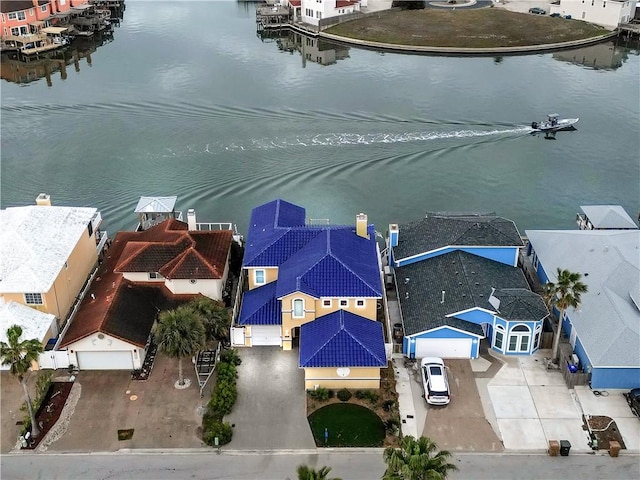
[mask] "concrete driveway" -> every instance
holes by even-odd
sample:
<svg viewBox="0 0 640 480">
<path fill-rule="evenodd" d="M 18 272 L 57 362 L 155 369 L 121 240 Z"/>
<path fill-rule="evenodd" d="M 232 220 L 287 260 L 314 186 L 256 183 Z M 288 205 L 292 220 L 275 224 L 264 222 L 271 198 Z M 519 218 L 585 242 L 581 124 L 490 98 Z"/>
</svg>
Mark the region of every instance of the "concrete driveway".
<svg viewBox="0 0 640 480">
<path fill-rule="evenodd" d="M 177 361 L 158 354 L 150 378 L 145 381 L 132 381 L 129 371 L 80 371 L 75 381 L 81 385 L 80 397 L 68 421 L 68 427 L 64 435 L 47 448 L 51 452 L 89 452 L 116 451 L 120 449 L 155 448 L 193 448 L 205 446 L 200 437 L 201 421 L 201 405 L 206 403 L 210 397 L 210 386 L 206 389 L 204 398 L 200 400 L 199 389 L 191 362 L 183 360 L 185 376 L 193 381 L 189 388 L 182 390 L 174 389 L 174 383 L 177 378 Z M 116 434 L 118 429 L 135 429 L 131 440 L 119 441 Z"/>
<path fill-rule="evenodd" d="M 588 443 L 588 434 L 583 428 L 582 415 L 605 415 L 614 419 L 624 440 L 628 452 L 637 452 L 640 448 L 640 423 L 633 415 L 622 394 L 624 390 L 610 390 L 608 396 L 596 397 L 587 386 L 579 386 L 572 390 L 568 389 L 560 372 L 546 369 L 544 358 L 551 355 L 549 350 L 542 350 L 531 356 L 515 357 L 499 356 L 504 365 L 486 385 L 491 411 L 486 416 L 494 416 L 497 427 L 506 449 L 512 451 L 546 451 L 549 440 L 568 440 L 571 444 L 571 451 L 584 452 L 592 451 Z"/>
<path fill-rule="evenodd" d="M 447 368 L 451 394 L 451 402 L 446 406 L 428 406 L 423 399 L 422 403 L 427 409 L 425 426 L 422 434 L 434 440 L 440 448 L 452 451 L 481 452 L 500 452 L 504 450 L 503 445 L 485 416 L 471 366 L 470 361 L 466 359 L 449 359 L 444 361 Z"/>
<path fill-rule="evenodd" d="M 306 393 L 304 389 L 304 371 L 298 367 L 298 350 L 283 351 L 278 347 L 255 347 L 237 349 L 243 363 L 238 368 L 238 399 L 231 414 L 224 418 L 234 426 L 233 439 L 228 448 L 246 450 L 307 449 L 316 447 L 306 416 Z"/>
</svg>

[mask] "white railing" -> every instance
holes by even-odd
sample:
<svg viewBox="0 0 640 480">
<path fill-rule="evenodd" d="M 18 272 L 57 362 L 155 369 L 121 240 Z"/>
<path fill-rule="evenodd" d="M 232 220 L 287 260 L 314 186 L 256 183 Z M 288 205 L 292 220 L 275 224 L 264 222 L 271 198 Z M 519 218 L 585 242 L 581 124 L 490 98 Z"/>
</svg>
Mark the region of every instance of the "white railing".
<svg viewBox="0 0 640 480">
<path fill-rule="evenodd" d="M 212 222 L 208 223 L 196 223 L 196 229 L 199 231 L 204 231 L 225 230 L 229 230 L 236 231 L 234 223 L 229 222 Z"/>
<path fill-rule="evenodd" d="M 246 271 L 242 268 L 239 278 L 233 305 L 232 318 L 232 325 L 235 324 L 236 318 L 237 320 L 238 311 L 241 305 L 241 300 Z"/>
<path fill-rule="evenodd" d="M 103 250 L 105 245 L 108 240 L 108 232 L 106 231 L 98 231 L 99 233 L 99 241 L 96 248 L 97 248 L 97 253 L 100 254 Z"/>
</svg>

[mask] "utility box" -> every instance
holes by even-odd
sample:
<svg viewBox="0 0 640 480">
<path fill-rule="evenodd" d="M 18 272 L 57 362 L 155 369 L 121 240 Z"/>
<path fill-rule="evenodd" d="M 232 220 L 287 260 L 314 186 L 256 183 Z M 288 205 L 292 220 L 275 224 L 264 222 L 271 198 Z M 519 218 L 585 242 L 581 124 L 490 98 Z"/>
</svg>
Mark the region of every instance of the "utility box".
<svg viewBox="0 0 640 480">
<path fill-rule="evenodd" d="M 563 456 L 568 456 L 571 448 L 571 443 L 567 440 L 561 440 L 560 443 L 560 455 Z"/>
<path fill-rule="evenodd" d="M 610 457 L 618 457 L 619 452 L 621 448 L 620 443 L 617 441 L 610 441 L 609 444 L 609 451 Z"/>
<path fill-rule="evenodd" d="M 558 456 L 560 452 L 560 444 L 558 440 L 549 440 L 549 445 L 548 452 L 549 456 Z"/>
</svg>

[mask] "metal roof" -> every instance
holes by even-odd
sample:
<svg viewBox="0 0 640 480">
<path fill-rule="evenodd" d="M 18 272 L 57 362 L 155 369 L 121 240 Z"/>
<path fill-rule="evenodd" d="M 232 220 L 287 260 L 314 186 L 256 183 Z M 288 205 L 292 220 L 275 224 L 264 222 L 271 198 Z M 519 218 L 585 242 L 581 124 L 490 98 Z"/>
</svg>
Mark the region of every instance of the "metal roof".
<svg viewBox="0 0 640 480">
<path fill-rule="evenodd" d="M 581 281 L 587 285 L 588 291 L 581 296 L 581 305 L 577 309 L 570 309 L 567 313 L 588 356 L 594 367 L 640 367 L 640 312 L 634 298 L 638 298 L 640 279 L 640 230 L 527 230 L 526 234 L 541 265 L 551 281 L 556 281 L 556 270 L 559 268 L 582 274 Z"/>
<path fill-rule="evenodd" d="M 591 223 L 596 229 L 637 229 L 638 227 L 622 206 L 616 205 L 589 205 L 580 207 Z"/>
<path fill-rule="evenodd" d="M 150 197 L 142 196 L 136 206 L 135 213 L 169 213 L 174 211 L 177 198 L 177 196 L 157 197 Z"/>
<path fill-rule="evenodd" d="M 21 340 L 35 339 L 42 342 L 55 320 L 55 315 L 41 312 L 33 308 L 11 301 L 12 302 L 0 305 L 0 341 L 7 342 L 7 337 L 6 335 L 8 328 L 14 325 L 18 325 L 22 328 L 22 332 Z"/>
</svg>

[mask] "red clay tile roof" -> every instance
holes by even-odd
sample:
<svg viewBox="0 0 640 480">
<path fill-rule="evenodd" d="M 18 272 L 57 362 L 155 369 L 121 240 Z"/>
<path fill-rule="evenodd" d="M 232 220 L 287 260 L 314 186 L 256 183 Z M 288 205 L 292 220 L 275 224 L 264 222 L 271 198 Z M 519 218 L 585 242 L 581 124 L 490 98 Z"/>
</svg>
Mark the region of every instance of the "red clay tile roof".
<svg viewBox="0 0 640 480">
<path fill-rule="evenodd" d="M 337 0 L 336 3 L 336 8 L 346 7 L 349 6 L 359 3 L 359 1 L 339 0 Z"/>
<path fill-rule="evenodd" d="M 289 0 L 289 4 L 294 7 L 301 6 L 301 0 Z"/>
<path fill-rule="evenodd" d="M 147 260 L 154 257 L 148 253 L 153 252 L 154 242 L 168 241 L 187 246 L 164 265 L 168 278 L 221 278 L 230 252 L 232 236 L 232 231 L 187 232 L 187 225 L 172 219 L 143 232 L 118 232 L 115 237 L 104 261 L 61 343 L 61 347 L 65 347 L 78 340 L 97 332 L 102 332 L 143 348 L 150 334 L 151 328 L 159 311 L 172 308 L 192 299 L 195 295 L 174 295 L 161 283 L 154 282 L 134 283 L 124 279 L 122 274 L 115 271 L 115 267 L 121 264 L 126 252 L 129 257 L 126 261 L 140 257 Z"/>
<path fill-rule="evenodd" d="M 128 232 L 128 242 L 115 268 L 115 272 L 159 272 L 165 277 L 171 279 L 217 279 L 222 278 L 230 250 L 232 235 L 231 230 L 209 231 L 187 231 L 187 224 L 171 219 L 153 227 L 144 232 Z"/>
</svg>

